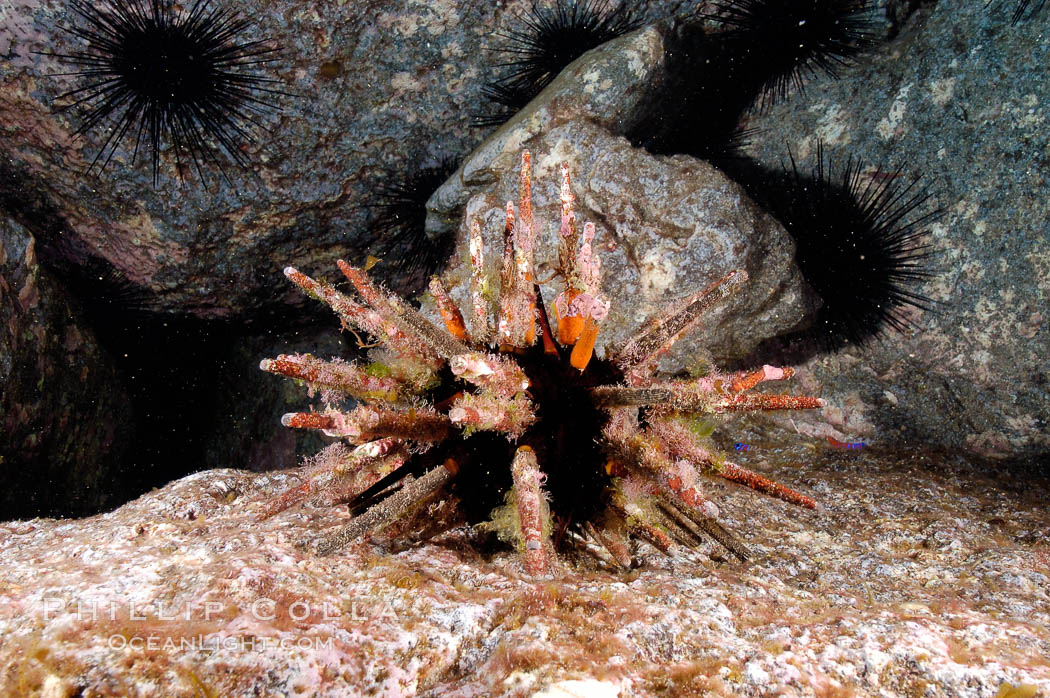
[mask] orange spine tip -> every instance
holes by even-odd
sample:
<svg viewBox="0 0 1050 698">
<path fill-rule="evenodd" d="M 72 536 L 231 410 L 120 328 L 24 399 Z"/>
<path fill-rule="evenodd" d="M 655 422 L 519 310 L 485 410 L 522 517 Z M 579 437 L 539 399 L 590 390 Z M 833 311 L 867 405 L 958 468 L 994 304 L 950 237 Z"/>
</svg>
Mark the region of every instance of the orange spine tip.
<svg viewBox="0 0 1050 698">
<path fill-rule="evenodd" d="M 564 346 L 572 346 L 579 340 L 584 328 L 584 321 L 582 317 L 577 316 L 573 317 L 560 318 L 558 322 L 558 342 Z"/>
<path fill-rule="evenodd" d="M 738 375 L 731 381 L 730 390 L 733 393 L 739 393 L 749 390 L 761 382 L 775 380 L 783 380 L 790 379 L 794 374 L 794 369 L 788 367 L 782 368 L 766 365 L 761 368 L 746 374 L 744 373 Z"/>
<path fill-rule="evenodd" d="M 730 391 L 734 393 L 740 393 L 752 388 L 764 379 L 764 371 L 758 370 L 745 375 L 745 376 L 733 380 L 730 387 Z"/>
<path fill-rule="evenodd" d="M 592 357 L 598 331 L 597 323 L 591 318 L 587 318 L 583 330 L 579 339 L 573 348 L 570 358 L 571 365 L 582 372 L 586 367 Z"/>
<path fill-rule="evenodd" d="M 546 307 L 543 301 L 538 285 L 534 289 L 534 294 L 537 300 L 537 317 L 539 322 L 545 354 L 554 356 L 558 356 L 558 350 L 554 338 Z"/>
<path fill-rule="evenodd" d="M 464 319 L 458 307 L 449 295 L 443 284 L 437 277 L 433 277 L 430 282 L 430 289 L 447 330 L 452 336 L 461 341 L 469 341 Z"/>
<path fill-rule="evenodd" d="M 581 294 L 571 289 L 567 289 L 554 305 L 558 328 L 558 342 L 563 346 L 572 346 L 578 341 L 584 326 L 584 320 L 582 316 L 576 315 L 570 315 L 562 316 L 559 311 L 559 303 L 568 309 L 572 309 L 572 302 Z"/>
</svg>

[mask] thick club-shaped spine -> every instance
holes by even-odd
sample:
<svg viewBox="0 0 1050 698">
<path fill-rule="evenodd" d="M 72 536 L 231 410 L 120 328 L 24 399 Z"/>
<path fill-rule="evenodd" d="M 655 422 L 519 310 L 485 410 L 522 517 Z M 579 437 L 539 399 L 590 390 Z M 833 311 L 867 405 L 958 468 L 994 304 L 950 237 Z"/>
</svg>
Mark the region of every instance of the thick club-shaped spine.
<svg viewBox="0 0 1050 698">
<path fill-rule="evenodd" d="M 454 400 L 447 416 L 456 426 L 502 432 L 512 439 L 520 438 L 527 428 L 533 424 L 536 418 L 532 403 L 525 397 L 520 395 L 512 399 L 501 398 L 490 393 L 477 394 L 463 393 Z"/>
<path fill-rule="evenodd" d="M 546 528 L 546 505 L 541 487 L 543 477 L 534 451 L 527 445 L 518 448 L 512 463 L 512 473 L 520 526 L 520 531 L 524 545 L 524 565 L 527 572 L 533 575 L 540 575 L 546 573 L 548 567 L 547 552 L 549 545 L 544 532 Z"/>
<path fill-rule="evenodd" d="M 394 322 L 388 320 L 374 310 L 358 303 L 327 284 L 315 280 L 292 267 L 285 267 L 284 274 L 308 295 L 325 303 L 335 311 L 346 328 L 363 330 L 388 346 L 396 352 L 415 356 L 422 360 L 432 369 L 437 369 L 441 364 L 440 358 L 423 344 L 406 335 Z"/>
<path fill-rule="evenodd" d="M 325 361 L 308 354 L 299 354 L 287 355 L 283 354 L 274 359 L 265 359 L 260 362 L 260 370 L 301 380 L 315 388 L 334 389 L 359 399 L 377 399 L 391 401 L 398 400 L 401 384 L 392 377 L 375 376 L 357 366 L 339 360 Z"/>
<path fill-rule="evenodd" d="M 738 290 L 748 279 L 747 271 L 736 270 L 677 304 L 676 309 L 664 315 L 654 323 L 629 339 L 614 353 L 614 360 L 629 378 L 629 382 L 637 385 L 652 374 L 652 364 L 659 355 L 666 351 L 683 335 L 695 326 L 706 311 Z"/>
</svg>

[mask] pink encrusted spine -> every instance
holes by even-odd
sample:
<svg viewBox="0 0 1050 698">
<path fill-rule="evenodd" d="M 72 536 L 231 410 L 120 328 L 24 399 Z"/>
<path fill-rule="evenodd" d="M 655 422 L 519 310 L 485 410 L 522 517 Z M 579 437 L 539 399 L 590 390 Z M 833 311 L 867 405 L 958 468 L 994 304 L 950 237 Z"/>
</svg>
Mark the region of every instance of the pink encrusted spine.
<svg viewBox="0 0 1050 698">
<path fill-rule="evenodd" d="M 469 250 L 471 265 L 471 298 L 473 311 L 471 328 L 473 341 L 480 345 L 487 345 L 491 336 L 491 330 L 489 314 L 489 303 L 486 295 L 488 280 L 485 265 L 484 246 L 480 223 L 478 220 L 473 220 L 470 225 Z"/>
<path fill-rule="evenodd" d="M 673 381 L 656 376 L 656 360 L 748 279 L 745 270 L 733 270 L 705 288 L 677 300 L 605 358 L 595 358 L 596 337 L 611 305 L 602 293 L 601 264 L 595 250 L 596 226 L 588 221 L 578 228 L 569 165 L 562 163 L 557 261 L 548 260 L 563 283 L 549 317 L 536 277 L 536 230 L 531 200 L 531 156 L 526 150 L 521 157 L 518 210 L 511 201 L 506 205 L 498 291 L 489 287 L 480 221 L 469 221 L 470 325 L 439 277 L 429 287 L 443 321 L 443 328 L 373 281 L 365 269 L 337 261 L 358 296 L 354 299 L 289 267 L 285 274 L 304 291 L 333 307 L 345 328 L 363 330 L 384 346 L 369 353 L 373 363 L 366 367 L 297 353 L 262 361 L 261 368 L 320 388 L 324 409 L 286 414 L 281 421 L 289 427 L 318 429 L 340 439 L 307 464 L 305 481 L 276 499 L 267 516 L 307 499 L 324 503 L 350 502 L 353 520 L 320 540 L 316 550 L 324 555 L 385 528 L 387 537 L 461 523 L 460 495 L 471 490 L 452 485 L 478 457 L 478 448 L 501 454 L 491 436 L 466 444 L 479 432 L 494 433 L 516 445 L 510 465 L 524 571 L 532 575 L 548 574 L 555 562 L 554 545 L 586 545 L 589 552 L 620 568 L 632 567 L 630 537 L 641 539 L 667 554 L 675 543 L 693 547 L 710 538 L 745 561 L 748 549 L 716 520 L 720 510 L 703 492 L 703 476 L 718 476 L 802 507 L 815 508 L 815 500 L 727 460 L 685 424 L 691 413 L 818 408 L 824 401 L 813 397 L 748 392 L 761 383 L 791 378 L 793 369 L 772 367 Z M 604 482 L 583 521 L 550 510 L 537 452 L 553 458 L 548 467 L 593 467 Z M 577 438 L 588 447 L 573 452 L 601 462 L 559 464 L 560 445 Z M 575 435 L 571 426 L 578 409 L 586 410 L 595 433 Z M 359 399 L 356 409 L 343 413 L 339 391 Z M 575 397 L 564 405 L 550 404 L 571 389 Z M 417 457 L 429 459 L 412 467 L 404 467 Z"/>
<path fill-rule="evenodd" d="M 386 438 L 363 444 L 351 450 L 341 443 L 332 444 L 313 457 L 305 469 L 307 481 L 298 487 L 292 488 L 274 501 L 261 518 L 268 518 L 306 499 L 313 498 L 329 506 L 354 499 L 384 477 L 398 469 L 409 459 L 410 455 L 403 443 L 394 439 Z"/>
<path fill-rule="evenodd" d="M 462 393 L 454 400 L 448 414 L 453 424 L 462 427 L 471 427 L 483 430 L 504 432 L 509 438 L 518 438 L 523 435 L 526 429 L 536 421 L 536 416 L 531 402 L 523 395 L 513 399 L 504 399 L 490 393 L 483 392 L 479 394 Z"/>
<path fill-rule="evenodd" d="M 522 161 L 520 175 L 520 189 L 519 218 L 514 237 L 514 248 L 515 263 L 518 281 L 518 287 L 534 305 L 535 299 L 533 294 L 535 242 L 535 234 L 531 200 L 531 157 L 528 151 L 522 153 Z"/>
<path fill-rule="evenodd" d="M 647 387 L 635 387 L 620 385 L 596 386 L 590 390 L 597 403 L 607 407 L 628 406 L 650 406 L 657 411 L 701 412 L 720 413 L 739 411 L 817 409 L 825 406 L 823 399 L 807 396 L 798 396 L 778 394 L 741 394 L 750 386 L 766 380 L 780 380 L 792 375 L 791 370 L 765 366 L 763 369 L 737 377 L 713 375 L 685 381 L 647 381 Z"/>
<path fill-rule="evenodd" d="M 274 359 L 265 359 L 260 362 L 260 368 L 264 371 L 302 380 L 313 387 L 337 390 L 358 398 L 369 399 L 378 399 L 392 401 L 398 399 L 400 382 L 393 378 L 372 375 L 358 367 L 339 360 L 327 361 L 318 359 L 308 354 L 299 354 L 287 355 L 283 354 Z"/>
<path fill-rule="evenodd" d="M 379 405 L 360 405 L 348 414 L 337 412 L 330 413 L 331 426 L 323 428 L 327 435 L 345 438 L 352 443 L 360 444 L 372 440 L 384 437 L 391 437 L 423 443 L 431 443 L 445 440 L 449 435 L 451 425 L 447 415 L 442 414 L 431 408 L 413 408 L 409 410 L 401 410 Z"/>
<path fill-rule="evenodd" d="M 449 363 L 452 373 L 458 377 L 503 397 L 510 397 L 529 388 L 529 381 L 523 370 L 510 358 L 490 353 L 473 352 L 453 356 Z"/>
<path fill-rule="evenodd" d="M 573 318 L 579 318 L 580 323 L 585 323 L 589 319 L 597 326 L 605 319 L 611 303 L 600 295 L 601 281 L 600 262 L 592 247 L 595 230 L 594 224 L 589 222 L 585 224 L 580 249 L 567 256 L 574 271 L 573 275 L 574 283 L 568 283 L 566 290 L 555 299 L 555 308 L 560 322 L 565 321 L 571 323 Z M 580 332 L 570 332 L 568 337 L 563 336 L 562 341 L 574 343 Z"/>
<path fill-rule="evenodd" d="M 520 526 L 520 531 L 524 546 L 524 567 L 529 574 L 540 575 L 547 571 L 547 542 L 544 534 L 545 526 L 545 507 L 541 486 L 543 478 L 534 450 L 527 446 L 520 446 L 516 452 L 511 467 Z"/>
<path fill-rule="evenodd" d="M 686 505 L 706 518 L 717 518 L 719 512 L 717 506 L 703 494 L 695 468 L 688 461 L 672 458 L 668 452 L 666 444 L 650 431 L 646 430 L 639 431 L 634 419 L 625 416 L 631 414 L 627 408 L 619 408 L 620 415 L 606 426 L 604 435 L 614 450 L 623 458 L 622 462 L 634 463 L 648 476 Z"/>
<path fill-rule="evenodd" d="M 332 308 L 340 318 L 345 328 L 363 330 L 389 346 L 396 352 L 412 356 L 433 369 L 439 368 L 441 362 L 439 357 L 427 348 L 425 344 L 414 340 L 401 331 L 395 322 L 384 317 L 374 309 L 363 306 L 337 291 L 329 285 L 317 281 L 291 267 L 286 267 L 283 273 L 307 294 L 324 302 Z"/>
<path fill-rule="evenodd" d="M 639 491 L 633 492 L 634 496 L 629 497 L 624 493 L 632 490 L 645 490 L 647 486 L 644 482 L 640 484 L 630 481 L 633 477 L 623 468 L 620 472 L 623 484 L 620 491 L 614 494 L 609 503 L 609 508 L 617 514 L 626 525 L 631 534 L 643 540 L 667 555 L 670 551 L 673 543 L 670 537 L 653 522 L 636 500 Z M 635 475 L 633 479 L 638 480 Z"/>
<path fill-rule="evenodd" d="M 618 528 L 609 525 L 607 520 L 606 525 L 601 527 L 596 526 L 591 522 L 587 522 L 584 527 L 586 532 L 607 551 L 612 558 L 621 568 L 630 569 L 632 560 L 628 545 Z"/>
<path fill-rule="evenodd" d="M 504 288 L 501 294 L 499 328 L 501 344 L 519 348 L 530 347 L 535 338 L 535 315 L 536 305 L 534 263 L 535 245 L 534 224 L 531 205 L 531 156 L 527 150 L 523 154 L 519 178 L 520 190 L 519 214 L 515 225 L 512 204 L 508 202 L 506 218 L 506 227 L 510 231 L 511 249 L 504 255 Z"/>
<path fill-rule="evenodd" d="M 761 475 L 729 461 L 724 461 L 716 473 L 727 480 L 741 484 L 755 490 L 796 505 L 811 509 L 818 509 L 817 501 Z"/>
<path fill-rule="evenodd" d="M 404 442 L 391 439 L 385 439 L 370 443 L 389 442 L 393 444 L 390 450 L 371 457 L 353 457 L 336 466 L 333 470 L 334 477 L 326 492 L 317 498 L 330 505 L 352 501 L 380 481 L 406 464 L 411 456 Z M 368 442 L 357 448 L 368 447 Z"/>
<path fill-rule="evenodd" d="M 362 297 L 381 313 L 391 317 L 402 332 L 420 342 L 441 358 L 447 360 L 452 356 L 469 351 L 468 347 L 461 341 L 436 327 L 416 310 L 405 303 L 399 298 L 387 294 L 375 285 L 365 270 L 351 266 L 342 260 L 337 260 L 337 265 L 346 277 L 350 280 Z"/>
<path fill-rule="evenodd" d="M 307 412 L 299 412 L 295 413 L 287 413 L 282 416 L 281 421 L 282 425 L 290 428 L 313 429 L 325 430 L 334 428 L 336 424 L 336 418 L 334 414 L 326 414 Z"/>
<path fill-rule="evenodd" d="M 650 427 L 668 447 L 675 456 L 687 459 L 706 472 L 711 473 L 798 506 L 813 509 L 817 508 L 815 500 L 723 458 L 716 457 L 715 453 L 697 442 L 691 435 L 686 427 L 676 420 L 664 418 L 653 420 Z"/>
<path fill-rule="evenodd" d="M 501 281 L 498 305 L 497 333 L 500 346 L 511 347 L 515 346 L 512 340 L 515 325 L 514 314 L 517 279 L 515 264 L 514 238 L 515 230 L 515 216 L 513 202 L 508 201 L 505 208 L 504 243 L 501 270 Z"/>
<path fill-rule="evenodd" d="M 597 299 L 601 288 L 601 271 L 600 260 L 593 250 L 593 241 L 596 234 L 594 222 L 587 222 L 584 226 L 580 251 L 577 259 L 582 289 L 584 293 L 590 294 Z M 599 312 L 602 316 L 594 315 L 595 319 L 600 321 L 608 310 L 609 302 L 603 300 L 598 302 L 602 308 Z"/>
<path fill-rule="evenodd" d="M 655 525 L 647 520 L 641 519 L 636 519 L 629 523 L 634 533 L 634 534 L 642 538 L 665 554 L 669 554 L 673 543 L 670 537 Z"/>
<path fill-rule="evenodd" d="M 759 394 L 749 394 L 747 395 L 739 395 L 726 399 L 717 406 L 715 411 L 731 412 L 738 411 L 773 410 L 790 410 L 817 409 L 826 406 L 821 398 L 806 396 Z"/>
<path fill-rule="evenodd" d="M 571 188 L 571 177 L 568 163 L 561 164 L 562 180 L 560 192 L 561 210 L 561 222 L 559 232 L 559 262 L 560 270 L 565 279 L 567 291 L 581 292 L 576 261 L 578 238 L 578 230 L 573 209 L 574 197 Z"/>
</svg>

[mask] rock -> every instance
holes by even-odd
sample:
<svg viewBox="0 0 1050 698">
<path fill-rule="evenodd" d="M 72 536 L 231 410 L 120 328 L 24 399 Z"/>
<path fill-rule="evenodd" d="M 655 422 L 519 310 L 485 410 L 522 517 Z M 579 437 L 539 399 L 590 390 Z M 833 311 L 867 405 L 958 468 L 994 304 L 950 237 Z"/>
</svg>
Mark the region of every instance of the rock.
<svg viewBox="0 0 1050 698">
<path fill-rule="evenodd" d="M 0 506 L 8 516 L 58 512 L 79 513 L 94 511 L 114 502 L 113 480 L 120 477 L 121 456 L 129 444 L 128 400 L 112 357 L 98 345 L 92 331 L 86 327 L 81 307 L 67 298 L 65 289 L 38 265 L 34 238 L 17 223 L 0 215 L 0 423 Z"/>
<path fill-rule="evenodd" d="M 920 325 L 914 334 L 889 333 L 885 342 L 814 359 L 802 370 L 826 388 L 822 395 L 835 405 L 851 400 L 852 436 L 878 439 L 881 443 L 937 444 L 999 459 L 1043 460 L 1050 447 L 1050 394 L 1044 358 L 1050 354 L 1046 299 L 1050 294 L 1050 173 L 1045 156 L 1050 130 L 1045 95 L 1050 94 L 1045 14 L 1014 25 L 1009 19 L 1014 3 L 985 5 L 952 0 L 919 9 L 898 38 L 842 75 L 842 80 L 815 79 L 800 93 L 749 123 L 760 130 L 752 151 L 766 166 L 777 167 L 790 149 L 803 169 L 813 164 L 817 141 L 823 141 L 840 167 L 849 155 L 891 171 L 902 164 L 905 177 L 920 173 L 931 186 L 931 207 L 941 207 L 945 215 L 930 228 L 936 276 L 921 289 L 937 303 L 936 312 L 909 313 Z"/>
<path fill-rule="evenodd" d="M 131 138 L 101 175 L 84 173 L 107 133 L 95 128 L 74 142 L 69 134 L 81 122 L 75 112 L 53 113 L 56 97 L 76 84 L 72 78 L 50 77 L 70 69 L 50 56 L 31 53 L 77 51 L 76 39 L 58 28 L 78 22 L 62 3 L 40 0 L 11 18 L 15 58 L 0 75 L 3 86 L 0 109 L 4 122 L 22 125 L 5 147 L 4 167 L 16 171 L 32 189 L 45 192 L 57 218 L 66 222 L 66 233 L 82 238 L 92 253 L 108 260 L 140 286 L 152 292 L 156 308 L 212 317 L 236 315 L 270 301 L 270 277 L 289 261 L 308 266 L 334 261 L 337 256 L 363 257 L 370 244 L 363 201 L 382 169 L 412 167 L 415 159 L 427 160 L 462 152 L 476 136 L 469 125 L 469 105 L 479 97 L 484 26 L 499 21 L 492 8 L 455 3 L 419 3 L 409 9 L 396 2 L 333 4 L 320 13 L 293 3 L 271 1 L 262 6 L 235 0 L 222 5 L 251 19 L 248 40 L 262 38 L 282 49 L 280 60 L 260 69 L 293 96 L 276 97 L 278 108 L 263 115 L 256 143 L 240 144 L 252 167 L 246 172 L 227 162 L 228 185 L 214 166 L 207 167 L 205 183 L 190 171 L 183 182 L 173 179 L 174 155 L 164 153 L 156 189 L 147 157 L 131 166 Z M 31 221 L 35 233 L 57 224 L 55 219 Z"/>
<path fill-rule="evenodd" d="M 697 552 L 676 549 L 669 558 L 639 543 L 640 568 L 624 574 L 582 561 L 557 578 L 523 578 L 517 553 L 509 548 L 480 553 L 467 530 L 458 528 L 428 543 L 384 548 L 360 542 L 331 557 L 316 557 L 296 546 L 346 521 L 346 509 L 305 506 L 259 521 L 269 499 L 298 481 L 292 472 L 260 474 L 225 469 L 195 473 L 113 511 L 79 521 L 38 519 L 0 524 L 0 693 L 17 695 L 49 690 L 82 695 L 297 695 L 810 695 L 824 693 L 872 696 L 919 693 L 984 698 L 1006 683 L 1050 690 L 1050 596 L 1045 483 L 1019 483 L 944 455 L 864 450 L 863 462 L 843 461 L 837 450 L 792 438 L 764 443 L 748 465 L 773 478 L 810 489 L 825 506 L 824 514 L 794 508 L 717 481 L 707 486 L 723 512 L 723 523 L 745 537 L 755 554 L 751 564 L 724 561 L 710 545 Z"/>
<path fill-rule="evenodd" d="M 742 291 L 705 318 L 703 330 L 674 348 L 668 363 L 678 370 L 691 363 L 702 345 L 718 359 L 742 356 L 766 338 L 789 331 L 803 320 L 806 311 L 816 307 L 793 263 L 794 244 L 779 224 L 755 206 L 742 190 L 710 165 L 689 157 L 653 157 L 608 129 L 628 130 L 623 116 L 631 114 L 664 60 L 659 30 L 650 27 L 611 42 L 579 58 L 538 97 L 466 159 L 458 172 L 428 202 L 430 231 L 441 235 L 456 212 L 465 208 L 448 277 L 459 287 L 463 307 L 468 307 L 469 271 L 468 239 L 470 220 L 483 220 L 489 257 L 500 255 L 505 202 L 516 199 L 519 162 L 523 148 L 532 150 L 534 211 L 537 219 L 538 276 L 545 279 L 556 260 L 559 219 L 560 162 L 567 162 L 571 169 L 578 221 L 596 223 L 595 242 L 613 306 L 599 340 L 609 346 L 622 341 L 671 300 L 705 287 L 735 269 L 745 269 L 751 278 Z M 552 300 L 561 289 L 544 287 L 544 297 Z"/>
</svg>

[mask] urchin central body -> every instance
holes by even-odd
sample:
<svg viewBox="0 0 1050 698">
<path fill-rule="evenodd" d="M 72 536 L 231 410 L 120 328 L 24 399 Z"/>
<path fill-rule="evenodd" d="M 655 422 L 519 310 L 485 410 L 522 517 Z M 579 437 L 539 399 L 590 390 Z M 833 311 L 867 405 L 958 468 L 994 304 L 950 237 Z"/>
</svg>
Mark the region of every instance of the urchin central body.
<svg viewBox="0 0 1050 698">
<path fill-rule="evenodd" d="M 704 312 L 743 284 L 748 276 L 740 269 L 676 303 L 601 360 L 593 355 L 598 329 L 610 307 L 602 293 L 599 261 L 593 250 L 594 224 L 577 229 L 568 166 L 562 165 L 560 245 L 555 267 L 565 286 L 548 311 L 535 280 L 530 154 L 523 153 L 518 208 L 508 201 L 496 307 L 492 309 L 480 223 L 470 225 L 471 285 L 470 326 L 439 279 L 432 279 L 431 290 L 446 327 L 439 328 L 402 300 L 376 286 L 365 271 L 340 261 L 339 266 L 358 294 L 354 299 L 289 267 L 284 273 L 307 293 L 333 307 L 345 326 L 372 334 L 381 346 L 367 365 L 321 360 L 309 355 L 283 355 L 261 363 L 264 370 L 299 379 L 322 393 L 323 410 L 288 414 L 281 420 L 288 427 L 319 429 L 341 439 L 306 464 L 304 484 L 278 497 L 266 513 L 270 516 L 308 497 L 324 503 L 349 502 L 354 519 L 322 540 L 317 549 L 324 554 L 384 527 L 383 535 L 437 532 L 458 524 L 500 519 L 520 548 L 528 573 L 547 572 L 559 548 L 579 548 L 627 568 L 632 565 L 629 540 L 637 537 L 668 553 L 674 542 L 694 547 L 707 535 L 746 560 L 746 547 L 717 522 L 718 508 L 702 493 L 701 475 L 716 475 L 802 506 L 816 507 L 814 500 L 728 461 L 711 443 L 703 415 L 742 410 L 814 408 L 823 405 L 817 398 L 749 393 L 760 382 L 790 378 L 792 370 L 765 366 L 758 370 L 677 380 L 658 376 L 655 361 L 698 322 Z M 348 394 L 359 401 L 350 413 L 337 407 Z"/>
<path fill-rule="evenodd" d="M 550 498 L 553 515 L 563 520 L 589 520 L 601 507 L 602 495 L 610 486 L 610 478 L 604 468 L 607 458 L 598 440 L 606 418 L 605 411 L 596 406 L 590 389 L 616 374 L 614 367 L 605 360 L 592 360 L 584 374 L 577 370 L 563 356 L 547 354 L 538 346 L 517 358 L 530 382 L 530 394 L 536 406 L 537 420 L 517 442 L 532 448 L 546 475 L 545 490 Z"/>
</svg>

